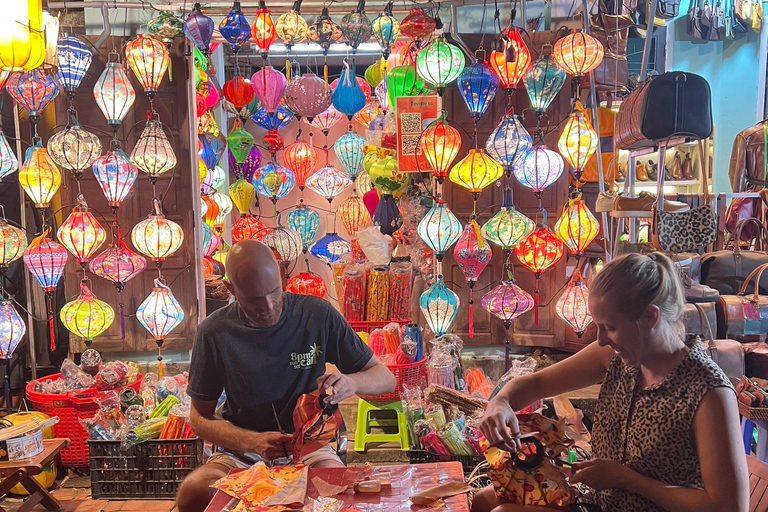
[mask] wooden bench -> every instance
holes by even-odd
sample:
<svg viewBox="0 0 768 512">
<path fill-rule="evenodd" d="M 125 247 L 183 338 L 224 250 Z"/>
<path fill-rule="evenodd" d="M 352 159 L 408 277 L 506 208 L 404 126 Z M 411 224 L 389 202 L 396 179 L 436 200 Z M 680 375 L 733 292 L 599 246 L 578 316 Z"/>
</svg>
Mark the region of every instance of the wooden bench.
<svg viewBox="0 0 768 512">
<path fill-rule="evenodd" d="M 20 512 L 27 512 L 40 503 L 48 510 L 60 510 L 60 504 L 34 477 L 42 472 L 44 467 L 54 459 L 62 449 L 66 448 L 70 443 L 69 439 L 57 439 L 44 440 L 44 451 L 31 458 L 0 463 L 0 496 L 5 496 L 15 485 L 20 484 L 29 492 L 30 496 L 17 511 Z M 4 508 L 0 505 L 0 512 L 6 512 Z"/>
</svg>

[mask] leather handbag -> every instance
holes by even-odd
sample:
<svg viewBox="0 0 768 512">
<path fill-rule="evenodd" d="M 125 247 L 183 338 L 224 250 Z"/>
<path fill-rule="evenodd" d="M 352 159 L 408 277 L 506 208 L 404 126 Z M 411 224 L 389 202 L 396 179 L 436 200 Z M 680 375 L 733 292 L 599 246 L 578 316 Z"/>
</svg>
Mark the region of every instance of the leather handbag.
<svg viewBox="0 0 768 512">
<path fill-rule="evenodd" d="M 683 309 L 683 314 L 681 318 L 684 328 L 684 332 L 688 334 L 696 334 L 704 336 L 706 335 L 700 315 L 696 306 L 698 305 L 703 311 L 710 326 L 715 334 L 718 330 L 717 325 L 717 318 L 715 302 L 695 304 L 691 303 L 685 303 Z"/>
<path fill-rule="evenodd" d="M 768 268 L 768 264 L 763 264 L 752 271 L 747 277 L 737 295 L 722 295 L 717 303 L 718 329 L 718 338 L 731 338 L 741 342 L 755 342 L 764 341 L 768 332 L 768 296 L 761 296 L 756 289 L 749 297 L 746 292 L 747 285 L 754 277 L 759 281 L 764 270 Z"/>
<path fill-rule="evenodd" d="M 653 245 L 659 250 L 674 253 L 696 251 L 708 246 L 715 241 L 717 234 L 717 220 L 710 203 L 710 196 L 708 186 L 706 163 L 703 148 L 703 144 L 700 140 L 698 144 L 701 166 L 701 171 L 704 193 L 702 205 L 682 212 L 663 212 L 664 199 L 663 192 L 663 173 L 660 173 L 657 183 L 657 198 L 652 209 L 651 236 Z M 663 154 L 663 145 L 659 152 Z"/>
<path fill-rule="evenodd" d="M 734 4 L 734 13 L 738 21 L 743 25 L 747 27 L 751 28 L 752 24 L 753 12 L 754 5 L 753 0 L 733 0 Z"/>
<path fill-rule="evenodd" d="M 734 233 L 734 238 L 739 239 L 743 230 L 749 225 L 756 226 L 757 232 L 755 250 L 745 250 L 736 243 L 732 249 L 726 249 L 706 254 L 701 258 L 701 282 L 717 290 L 722 295 L 734 295 L 746 284 L 745 293 L 751 293 L 755 290 L 746 280 L 747 276 L 760 266 L 768 263 L 768 254 L 765 250 L 768 246 L 768 230 L 757 218 L 749 218 L 739 223 Z M 768 296 L 768 275 L 766 281 L 760 281 L 759 292 Z"/>
<path fill-rule="evenodd" d="M 761 342 L 755 343 L 743 343 L 745 354 L 745 374 L 747 377 L 754 378 L 768 379 L 768 344 Z"/>
<path fill-rule="evenodd" d="M 691 0 L 686 20 L 686 25 L 688 36 L 695 40 L 705 41 L 709 40 L 709 31 L 710 23 L 704 19 L 705 15 L 704 9 L 702 7 L 700 0 Z"/>
<path fill-rule="evenodd" d="M 628 76 L 627 47 L 630 27 L 634 25 L 634 21 L 629 15 L 618 15 L 608 14 L 605 5 L 601 2 L 598 8 L 598 13 L 589 15 L 592 29 L 591 35 L 600 41 L 604 49 L 604 57 L 601 63 L 589 75 L 594 78 L 597 90 L 607 92 L 625 92 Z"/>
<path fill-rule="evenodd" d="M 713 360 L 723 371 L 729 377 L 737 380 L 744 376 L 745 372 L 745 354 L 743 345 L 734 339 L 715 339 L 713 333 L 711 326 L 703 309 L 699 304 L 693 304 L 698 311 L 701 324 L 701 328 L 704 332 L 702 336 L 701 341 L 705 349 Z"/>
<path fill-rule="evenodd" d="M 711 89 L 706 79 L 696 74 L 681 72 L 669 72 L 648 80 L 634 90 L 622 103 L 617 116 L 615 128 L 615 144 L 620 149 L 634 149 L 652 147 L 670 137 L 683 136 L 699 139 L 709 138 L 712 133 Z"/>
<path fill-rule="evenodd" d="M 739 197 L 733 199 L 726 210 L 725 219 L 725 228 L 728 233 L 735 234 L 730 239 L 732 243 L 752 242 L 758 234 L 758 227 L 751 223 L 745 226 L 741 229 L 739 238 L 735 236 L 736 229 L 741 226 L 743 221 L 756 217 L 760 200 L 759 198 Z"/>
</svg>

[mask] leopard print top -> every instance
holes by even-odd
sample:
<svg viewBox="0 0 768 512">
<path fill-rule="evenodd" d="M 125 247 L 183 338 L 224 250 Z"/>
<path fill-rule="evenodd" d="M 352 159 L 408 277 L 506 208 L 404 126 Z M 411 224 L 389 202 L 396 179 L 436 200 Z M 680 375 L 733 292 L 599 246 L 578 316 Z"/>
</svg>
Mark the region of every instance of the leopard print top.
<svg viewBox="0 0 768 512">
<path fill-rule="evenodd" d="M 677 367 L 660 383 L 642 389 L 638 387 L 639 368 L 626 366 L 619 357 L 614 357 L 607 372 L 599 396 L 592 436 L 593 457 L 617 461 L 648 477 L 676 486 L 703 488 L 700 466 L 693 431 L 694 415 L 703 396 L 708 390 L 718 387 L 732 387 L 730 381 L 697 342 Z M 600 492 L 597 501 L 604 512 L 666 512 L 661 507 L 638 495 L 622 490 L 613 489 Z"/>
</svg>

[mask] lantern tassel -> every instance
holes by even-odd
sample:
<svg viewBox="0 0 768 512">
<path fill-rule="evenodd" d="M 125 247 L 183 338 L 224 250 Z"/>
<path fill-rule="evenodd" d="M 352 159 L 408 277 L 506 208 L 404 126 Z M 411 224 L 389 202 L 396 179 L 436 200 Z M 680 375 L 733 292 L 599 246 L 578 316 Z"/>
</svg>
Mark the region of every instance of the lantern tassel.
<svg viewBox="0 0 768 512">
<path fill-rule="evenodd" d="M 470 287 L 469 298 L 469 337 L 472 338 L 474 337 L 473 313 L 473 303 L 474 305 L 473 296 L 473 291 Z"/>
<path fill-rule="evenodd" d="M 291 71 L 290 62 L 288 58 L 286 58 L 286 76 L 287 82 L 289 82 L 290 84 L 291 78 Z"/>
<path fill-rule="evenodd" d="M 538 279 L 537 277 L 536 284 L 536 285 L 534 297 L 534 325 L 537 326 L 539 325 L 539 294 L 538 283 Z"/>
<path fill-rule="evenodd" d="M 508 332 L 507 330 L 507 335 L 505 341 L 505 373 L 509 371 L 510 365 L 510 345 L 508 337 Z"/>
<path fill-rule="evenodd" d="M 119 303 L 120 315 L 121 335 L 121 339 L 125 341 L 125 325 L 124 308 L 124 304 L 121 302 Z"/>
<path fill-rule="evenodd" d="M 10 362 L 10 355 L 5 358 L 5 365 L 4 388 L 4 396 L 6 407 L 6 413 L 11 415 L 12 411 L 11 401 L 10 384 L 9 370 Z"/>
<path fill-rule="evenodd" d="M 56 351 L 55 338 L 54 319 L 53 308 L 53 304 L 52 293 L 46 293 L 48 314 L 49 331 L 49 335 L 50 347 L 51 351 Z"/>
<path fill-rule="evenodd" d="M 163 370 L 162 359 L 163 361 L 162 354 L 161 350 L 162 351 L 161 347 L 158 346 L 158 358 L 157 356 L 158 364 L 158 378 L 162 378 L 163 376 Z"/>
</svg>

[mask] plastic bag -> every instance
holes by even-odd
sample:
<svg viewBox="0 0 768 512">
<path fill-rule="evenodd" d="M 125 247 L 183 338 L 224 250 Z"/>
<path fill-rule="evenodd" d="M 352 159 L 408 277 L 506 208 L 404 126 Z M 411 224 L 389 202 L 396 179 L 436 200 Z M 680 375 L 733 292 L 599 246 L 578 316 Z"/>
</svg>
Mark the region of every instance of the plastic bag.
<svg viewBox="0 0 768 512">
<path fill-rule="evenodd" d="M 91 418 L 79 419 L 80 423 L 89 434 L 92 439 L 113 440 L 117 439 L 126 424 L 126 419 L 121 410 L 119 397 L 117 393 L 112 390 L 101 395 L 95 396 L 94 399 L 99 408 L 95 415 Z"/>
<path fill-rule="evenodd" d="M 392 257 L 393 245 L 391 236 L 382 234 L 378 227 L 375 226 L 362 229 L 358 232 L 358 239 L 361 249 L 374 266 L 388 266 Z"/>
<path fill-rule="evenodd" d="M 178 398 L 179 390 L 179 384 L 174 378 L 170 377 L 164 377 L 159 380 L 157 384 L 156 389 L 157 400 L 160 402 L 164 401 L 167 397 L 172 395 Z"/>
<path fill-rule="evenodd" d="M 103 366 L 96 376 L 95 379 L 95 384 L 98 390 L 111 390 L 124 386 L 128 380 L 130 369 L 126 364 L 120 361 L 112 361 Z"/>
<path fill-rule="evenodd" d="M 141 397 L 144 403 L 144 407 L 148 413 L 154 408 L 157 402 L 156 392 L 156 388 L 158 381 L 158 377 L 156 373 L 150 372 L 145 374 L 141 385 L 140 392 Z"/>
<path fill-rule="evenodd" d="M 121 442 L 120 448 L 123 452 L 135 445 L 136 445 L 148 440 L 157 438 L 162 431 L 167 419 L 166 417 L 159 417 L 149 419 L 144 423 L 131 429 L 126 433 Z"/>
<path fill-rule="evenodd" d="M 95 383 L 94 378 L 83 371 L 72 361 L 66 358 L 61 365 L 61 372 L 64 378 L 66 387 L 68 391 L 92 388 Z"/>
<path fill-rule="evenodd" d="M 102 358 L 99 352 L 93 349 L 87 349 L 82 353 L 81 358 L 80 369 L 91 376 L 96 376 L 102 365 Z"/>
<path fill-rule="evenodd" d="M 536 360 L 530 357 L 528 357 L 521 359 L 513 359 L 510 363 L 510 368 L 500 379 L 490 398 L 494 397 L 499 393 L 506 383 L 514 378 L 534 373 L 538 364 Z"/>
<path fill-rule="evenodd" d="M 148 414 L 146 410 L 143 406 L 139 405 L 131 405 L 126 409 L 125 414 L 126 422 L 129 428 L 134 428 L 137 426 L 143 424 L 147 420 Z"/>
</svg>

